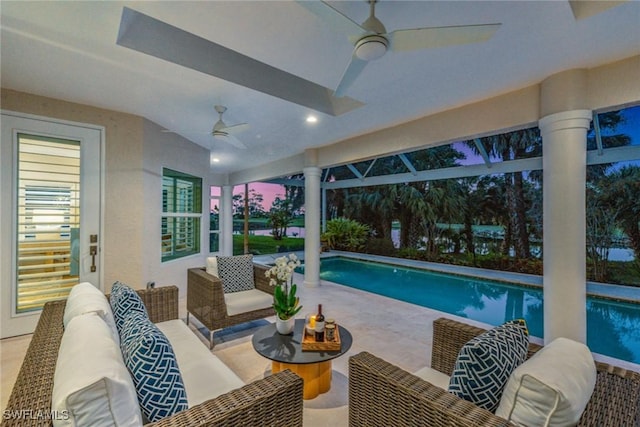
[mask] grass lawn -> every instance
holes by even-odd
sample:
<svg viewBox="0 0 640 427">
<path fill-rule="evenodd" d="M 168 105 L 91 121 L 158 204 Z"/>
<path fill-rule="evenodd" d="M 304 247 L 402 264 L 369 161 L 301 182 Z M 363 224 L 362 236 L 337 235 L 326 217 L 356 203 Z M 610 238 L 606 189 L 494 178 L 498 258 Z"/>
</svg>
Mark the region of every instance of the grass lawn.
<svg viewBox="0 0 640 427">
<path fill-rule="evenodd" d="M 276 240 L 271 236 L 263 236 L 249 235 L 249 252 L 255 255 L 263 254 L 289 252 L 295 251 L 304 250 L 304 238 L 286 237 L 281 240 Z M 233 236 L 233 254 L 244 254 L 244 236 L 235 234 Z"/>
<path fill-rule="evenodd" d="M 249 227 L 251 230 L 262 229 L 268 229 L 272 228 L 268 224 L 268 218 L 249 218 Z M 289 225 L 291 227 L 304 227 L 304 217 L 293 219 Z M 243 230 L 244 226 L 244 220 L 240 219 L 234 218 L 233 222 L 235 230 Z"/>
</svg>

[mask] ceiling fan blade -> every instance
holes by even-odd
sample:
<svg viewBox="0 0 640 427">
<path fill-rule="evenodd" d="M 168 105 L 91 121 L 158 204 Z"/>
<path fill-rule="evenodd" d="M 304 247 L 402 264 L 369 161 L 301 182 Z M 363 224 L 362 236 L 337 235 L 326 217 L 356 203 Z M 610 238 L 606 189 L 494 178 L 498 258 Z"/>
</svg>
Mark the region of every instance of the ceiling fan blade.
<svg viewBox="0 0 640 427">
<path fill-rule="evenodd" d="M 597 1 L 569 0 L 570 5 L 574 16 L 577 21 L 603 12 L 608 9 L 627 2 L 629 0 L 619 0 Z"/>
<path fill-rule="evenodd" d="M 334 116 L 341 115 L 365 104 L 350 98 L 337 98 L 333 96 L 332 90 L 289 73 L 166 23 L 124 6 L 117 40 L 117 44 L 224 80 Z"/>
<path fill-rule="evenodd" d="M 245 123 L 240 123 L 242 124 L 238 124 L 225 127 L 221 128 L 220 130 L 224 132 L 235 134 L 239 133 L 248 129 L 249 128 L 249 124 Z"/>
<path fill-rule="evenodd" d="M 333 31 L 342 33 L 348 36 L 357 34 L 359 35 L 368 32 L 357 23 L 328 4 L 323 1 L 311 1 L 299 0 L 296 2 L 302 6 L 325 22 Z"/>
<path fill-rule="evenodd" d="M 392 32 L 389 36 L 392 51 L 407 51 L 430 48 L 434 48 L 473 43 L 482 42 L 490 39 L 502 24 L 483 24 L 479 25 L 455 26 L 399 30 Z"/>
<path fill-rule="evenodd" d="M 247 149 L 246 145 L 245 145 L 238 139 L 234 136 L 230 134 L 227 135 L 222 138 L 226 142 L 240 149 Z"/>
<path fill-rule="evenodd" d="M 354 52 L 351 61 L 345 71 L 338 86 L 337 87 L 334 94 L 338 97 L 342 97 L 346 91 L 353 83 L 360 74 L 364 68 L 367 64 L 367 61 L 362 60 L 357 57 Z"/>
</svg>

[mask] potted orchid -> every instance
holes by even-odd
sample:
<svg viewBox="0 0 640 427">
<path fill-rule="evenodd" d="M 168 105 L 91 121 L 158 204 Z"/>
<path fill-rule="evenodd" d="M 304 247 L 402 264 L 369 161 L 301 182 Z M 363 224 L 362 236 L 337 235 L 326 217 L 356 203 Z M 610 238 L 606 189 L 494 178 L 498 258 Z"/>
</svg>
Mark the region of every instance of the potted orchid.
<svg viewBox="0 0 640 427">
<path fill-rule="evenodd" d="M 292 333 L 295 322 L 295 315 L 303 308 L 299 304 L 299 299 L 296 295 L 297 287 L 293 282 L 293 274 L 296 267 L 300 266 L 300 261 L 295 254 L 292 253 L 287 256 L 280 257 L 275 260 L 275 265 L 265 272 L 266 277 L 270 278 L 270 285 L 275 286 L 273 307 L 276 314 L 276 327 L 279 333 L 284 334 Z"/>
</svg>

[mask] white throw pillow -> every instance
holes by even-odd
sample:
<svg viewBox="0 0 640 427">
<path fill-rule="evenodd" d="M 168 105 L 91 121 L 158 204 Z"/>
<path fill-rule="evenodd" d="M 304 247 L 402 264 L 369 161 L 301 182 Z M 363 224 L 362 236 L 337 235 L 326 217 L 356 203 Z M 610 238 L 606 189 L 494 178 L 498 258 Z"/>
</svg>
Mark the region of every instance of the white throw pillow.
<svg viewBox="0 0 640 427">
<path fill-rule="evenodd" d="M 53 422 L 54 426 L 114 426 L 125 427 L 142 426 L 142 419 L 134 385 L 124 363 L 119 347 L 114 340 L 110 329 L 96 313 L 90 313 L 82 316 L 77 316 L 70 320 L 65 330 L 61 341 L 55 373 L 52 397 L 52 411 L 57 415 Z"/>
<path fill-rule="evenodd" d="M 206 263 L 206 271 L 207 273 L 212 275 L 218 277 L 218 268 L 217 257 L 213 256 L 215 257 L 208 257 Z"/>
<path fill-rule="evenodd" d="M 595 388 L 597 373 L 592 354 L 585 345 L 566 338 L 557 338 L 540 350 L 533 356 L 514 370 L 505 388 L 496 415 L 522 426 L 573 426 L 577 424 Z"/>
<path fill-rule="evenodd" d="M 104 294 L 92 284 L 88 282 L 83 282 L 74 286 L 71 290 L 67 300 L 63 317 L 63 324 L 65 328 L 72 319 L 77 316 L 89 313 L 97 313 L 111 329 L 115 342 L 119 345 L 119 334 L 115 324 L 113 313 L 109 302 Z"/>
</svg>

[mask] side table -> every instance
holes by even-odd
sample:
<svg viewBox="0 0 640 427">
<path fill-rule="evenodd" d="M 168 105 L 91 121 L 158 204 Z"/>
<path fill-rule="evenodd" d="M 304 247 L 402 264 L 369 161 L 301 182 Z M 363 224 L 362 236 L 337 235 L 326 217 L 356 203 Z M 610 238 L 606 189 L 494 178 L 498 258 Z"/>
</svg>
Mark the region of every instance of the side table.
<svg viewBox="0 0 640 427">
<path fill-rule="evenodd" d="M 293 335 L 281 335 L 276 330 L 275 324 L 267 325 L 261 328 L 253 335 L 252 342 L 254 348 L 260 355 L 272 361 L 272 374 L 288 369 L 303 378 L 304 384 L 304 399 L 312 399 L 330 390 L 332 374 L 332 360 L 347 352 L 352 344 L 352 337 L 349 331 L 342 326 L 338 325 L 342 348 L 338 351 L 302 351 L 301 345 L 304 329 L 304 319 L 296 319 Z"/>
</svg>

